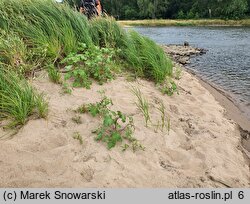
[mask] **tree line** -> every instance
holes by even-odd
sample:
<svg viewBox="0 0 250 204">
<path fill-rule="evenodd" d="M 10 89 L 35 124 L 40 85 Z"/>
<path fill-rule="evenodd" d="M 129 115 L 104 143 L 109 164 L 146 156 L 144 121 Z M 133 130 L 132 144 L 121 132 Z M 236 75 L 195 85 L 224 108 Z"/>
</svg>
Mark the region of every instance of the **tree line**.
<svg viewBox="0 0 250 204">
<path fill-rule="evenodd" d="M 101 0 L 103 7 L 107 13 L 120 19 L 160 19 L 187 19 L 210 18 L 235 19 L 245 18 L 244 17 L 250 14 L 250 0 Z M 67 0 L 73 2 L 77 5 L 79 5 L 80 0 Z"/>
</svg>

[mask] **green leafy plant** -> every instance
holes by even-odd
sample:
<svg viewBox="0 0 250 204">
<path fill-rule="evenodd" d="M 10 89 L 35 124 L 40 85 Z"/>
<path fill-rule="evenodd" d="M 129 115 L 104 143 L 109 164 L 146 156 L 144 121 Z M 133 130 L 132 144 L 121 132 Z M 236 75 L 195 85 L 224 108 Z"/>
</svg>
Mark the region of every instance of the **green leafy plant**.
<svg viewBox="0 0 250 204">
<path fill-rule="evenodd" d="M 146 126 L 147 127 L 148 127 L 148 123 L 149 123 L 151 119 L 150 118 L 149 107 L 149 103 L 147 99 L 143 97 L 141 92 L 140 89 L 132 86 L 131 89 L 132 93 L 137 97 L 137 100 L 136 105 L 141 112 L 142 112 L 145 120 Z"/>
<path fill-rule="evenodd" d="M 90 78 L 91 78 L 97 81 L 101 84 L 110 80 L 114 78 L 112 71 L 112 60 L 115 54 L 114 50 L 110 48 L 101 48 L 94 46 L 89 48 L 84 44 L 80 44 L 79 47 L 80 47 L 77 53 L 73 53 L 67 56 L 61 63 L 66 64 L 65 68 L 67 72 L 65 79 L 74 78 L 73 87 L 83 87 L 90 88 L 91 82 Z"/>
<path fill-rule="evenodd" d="M 135 137 L 132 136 L 134 131 L 134 124 L 132 116 L 127 116 L 120 111 L 112 111 L 109 106 L 113 106 L 112 100 L 103 95 L 101 102 L 92 103 L 84 105 L 77 109 L 77 111 L 85 113 L 88 112 L 94 117 L 99 116 L 102 120 L 101 126 L 92 132 L 97 135 L 95 139 L 97 141 L 102 141 L 107 144 L 107 148 L 110 149 L 114 147 L 119 143 L 126 142 L 122 148 L 124 152 L 130 145 L 133 151 L 140 149 L 144 150 L 144 148 Z"/>
<path fill-rule="evenodd" d="M 176 92 L 178 94 L 179 94 L 177 85 L 176 84 L 171 78 L 166 78 L 164 82 L 159 85 L 160 91 L 164 94 L 168 94 L 166 95 L 171 96 Z"/>
<path fill-rule="evenodd" d="M 72 92 L 72 90 L 69 84 L 65 82 L 62 84 L 62 93 L 65 94 L 71 94 Z"/>
</svg>

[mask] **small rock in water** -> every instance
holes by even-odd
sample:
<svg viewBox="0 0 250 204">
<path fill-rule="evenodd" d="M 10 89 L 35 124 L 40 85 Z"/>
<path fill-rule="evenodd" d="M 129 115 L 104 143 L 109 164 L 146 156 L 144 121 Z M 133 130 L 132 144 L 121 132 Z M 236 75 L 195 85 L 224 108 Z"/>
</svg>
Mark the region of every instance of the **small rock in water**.
<svg viewBox="0 0 250 204">
<path fill-rule="evenodd" d="M 184 45 L 185 47 L 189 46 L 189 42 L 185 41 L 184 40 Z"/>
</svg>

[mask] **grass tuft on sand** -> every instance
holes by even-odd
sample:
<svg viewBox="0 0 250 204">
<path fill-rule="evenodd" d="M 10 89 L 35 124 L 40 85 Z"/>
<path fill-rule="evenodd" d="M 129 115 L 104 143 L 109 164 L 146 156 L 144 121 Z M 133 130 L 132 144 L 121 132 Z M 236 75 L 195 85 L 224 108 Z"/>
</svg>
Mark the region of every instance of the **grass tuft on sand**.
<svg viewBox="0 0 250 204">
<path fill-rule="evenodd" d="M 45 101 L 42 95 L 37 94 L 35 90 L 31 87 L 27 81 L 20 77 L 14 72 L 0 66 L 0 120 L 7 120 L 8 122 L 4 127 L 11 128 L 16 127 L 25 124 L 30 116 L 33 115 L 40 118 L 46 118 L 48 111 L 48 105 Z"/>
</svg>

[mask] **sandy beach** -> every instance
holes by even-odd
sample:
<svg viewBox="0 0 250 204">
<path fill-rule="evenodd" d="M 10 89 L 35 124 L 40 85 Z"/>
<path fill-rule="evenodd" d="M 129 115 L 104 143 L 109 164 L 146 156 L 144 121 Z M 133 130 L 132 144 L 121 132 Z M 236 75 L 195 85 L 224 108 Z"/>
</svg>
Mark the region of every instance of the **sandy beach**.
<svg viewBox="0 0 250 204">
<path fill-rule="evenodd" d="M 47 120 L 30 120 L 13 138 L 0 139 L 0 187 L 250 187 L 249 159 L 246 152 L 242 146 L 242 138 L 237 124 L 226 117 L 227 112 L 207 89 L 202 86 L 198 78 L 183 70 L 181 79 L 177 81 L 180 93 L 170 97 L 162 94 L 156 87 L 154 83 L 140 79 L 132 82 L 127 81 L 123 76 L 101 86 L 94 83 L 90 90 L 81 88 L 74 89 L 71 95 L 61 95 L 61 87 L 50 82 L 46 74 L 42 74 L 31 82 L 39 92 L 43 92 L 49 102 L 49 115 Z M 119 146 L 109 151 L 104 144 L 96 142 L 92 130 L 98 126 L 98 119 L 86 114 L 79 115 L 83 124 L 75 124 L 71 118 L 76 116 L 75 110 L 82 104 L 93 103 L 100 100 L 99 90 L 105 90 L 106 95 L 112 99 L 114 104 L 112 109 L 119 110 L 134 117 L 135 127 L 134 136 L 146 147 L 145 151 L 138 151 L 134 153 L 130 150 L 123 152 Z M 150 103 L 150 112 L 153 121 L 160 120 L 160 114 L 157 110 L 159 101 L 163 101 L 171 121 L 170 132 L 157 130 L 153 126 L 145 127 L 143 116 L 135 105 L 136 97 L 131 93 L 130 86 L 137 86 Z M 78 131 L 83 139 L 83 145 L 73 138 L 73 132 Z M 7 133 L 1 130 L 0 135 Z"/>
</svg>

